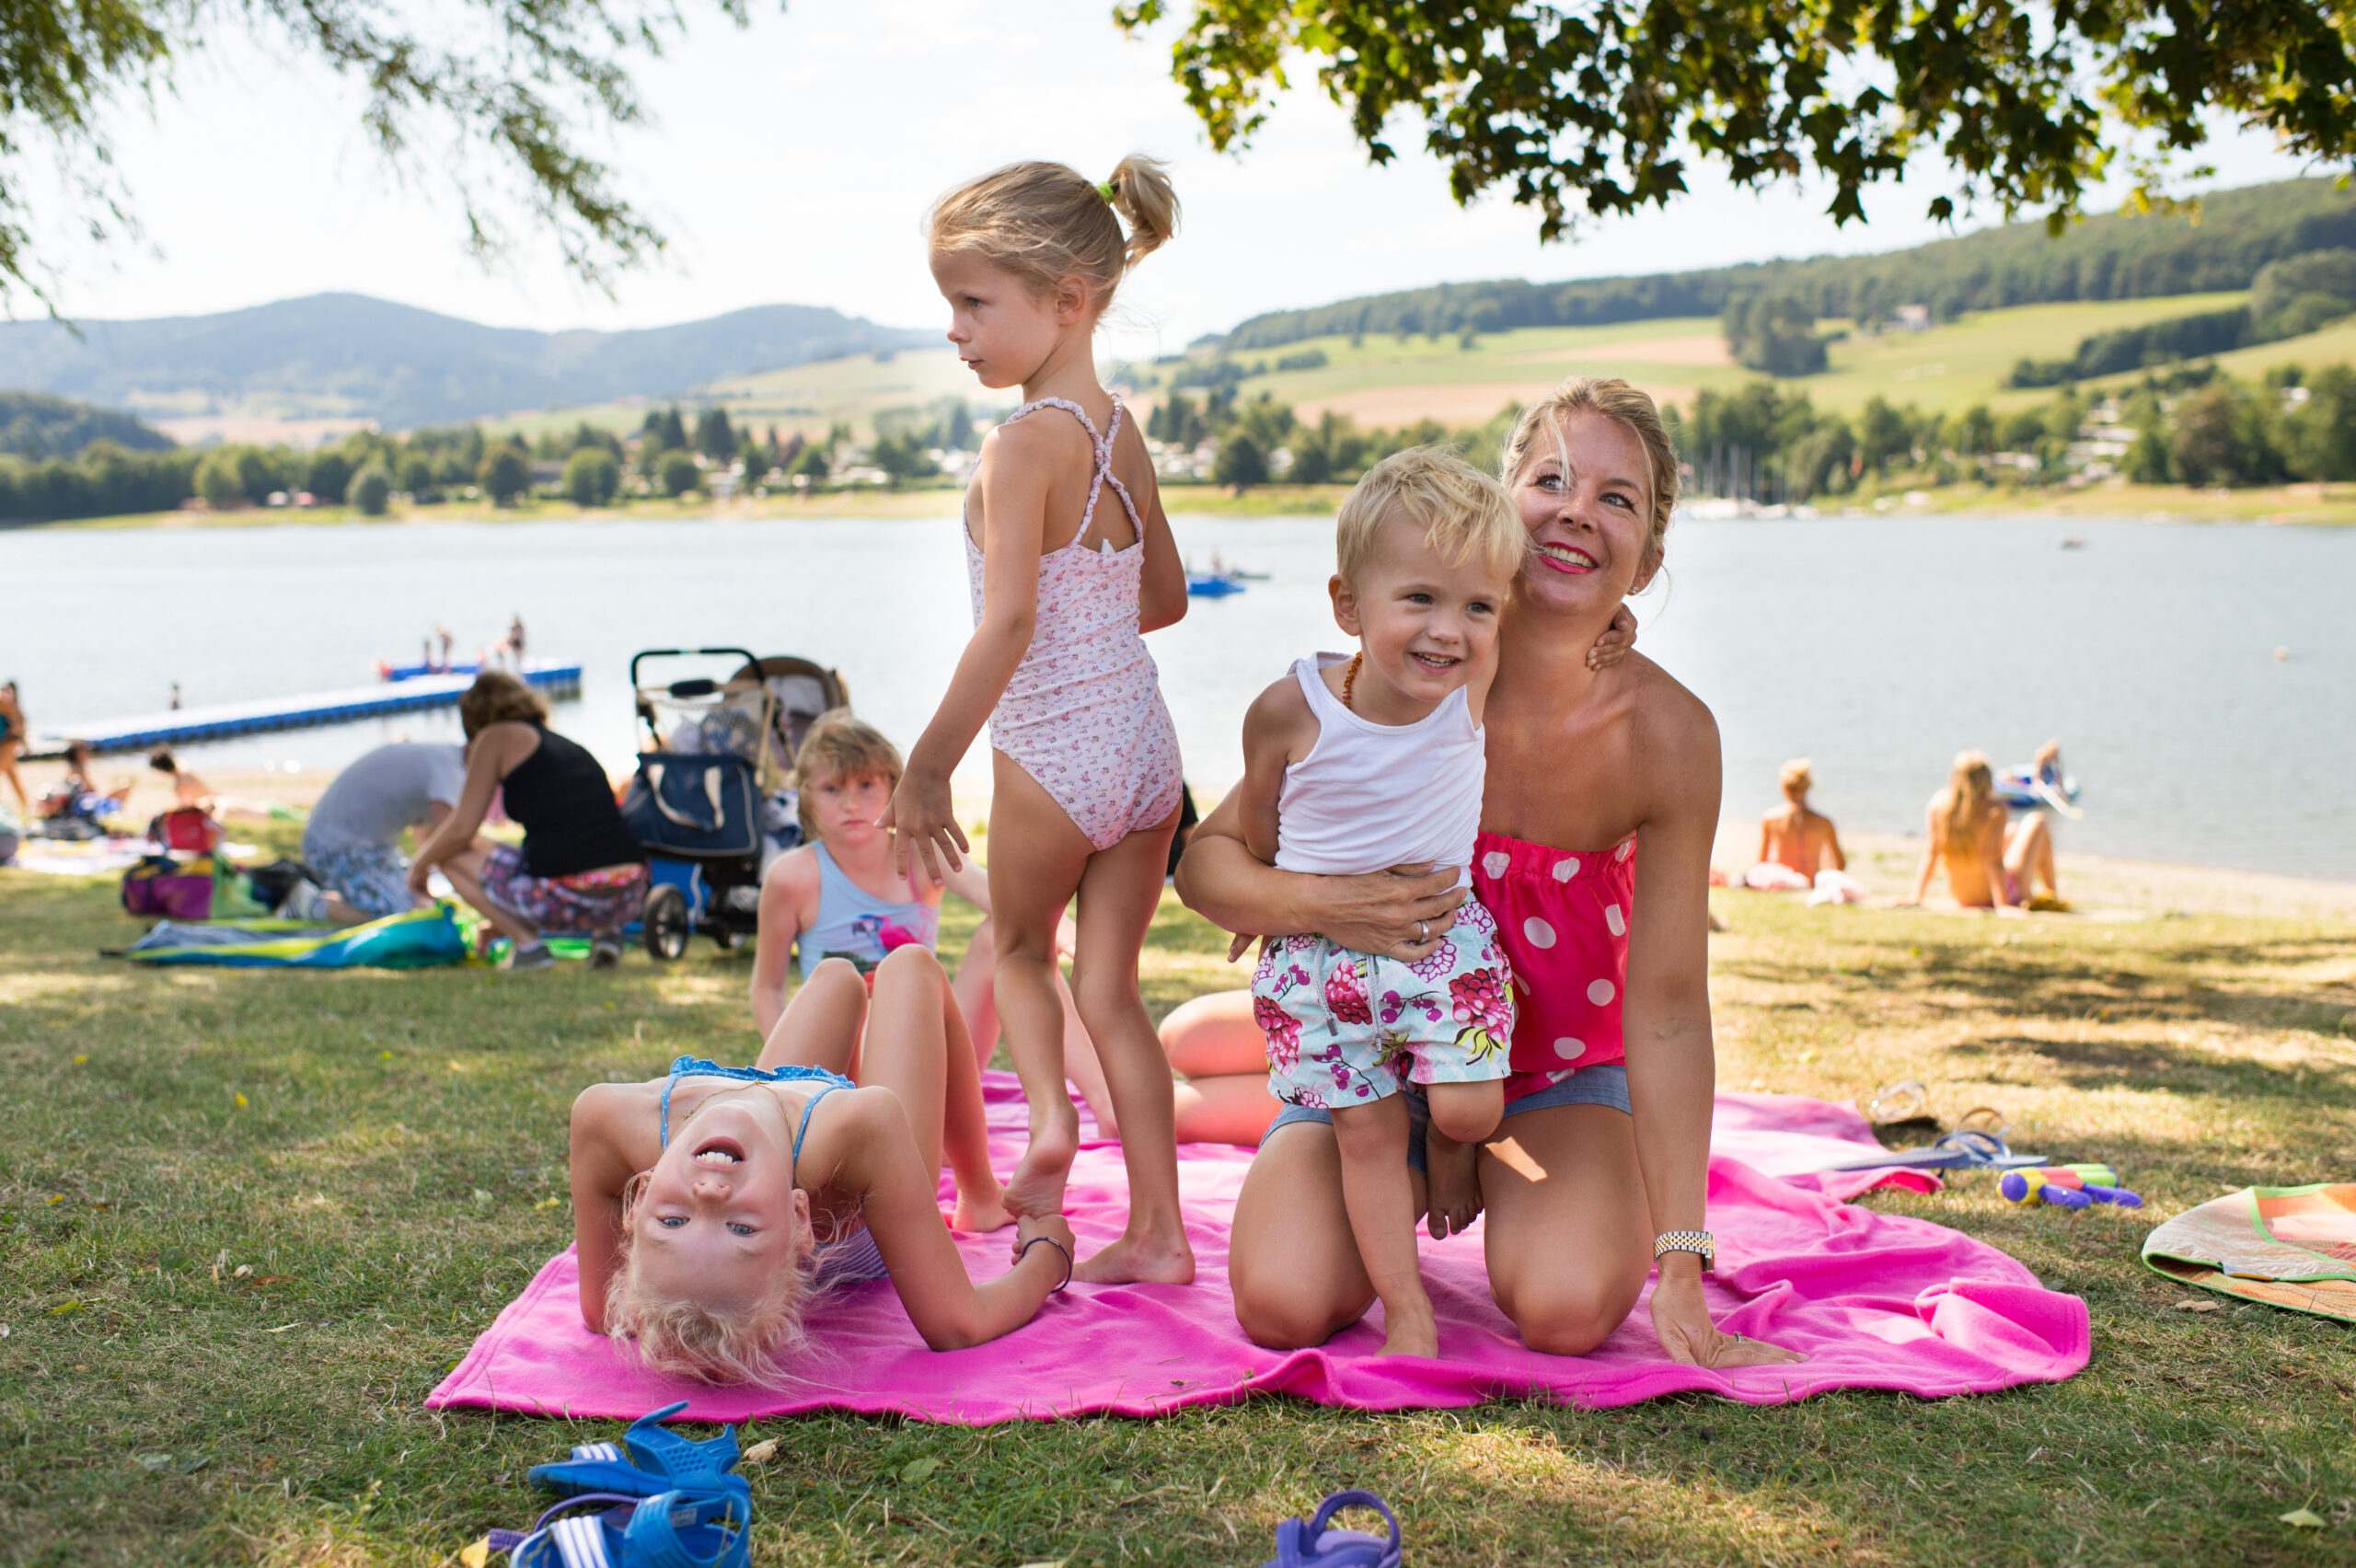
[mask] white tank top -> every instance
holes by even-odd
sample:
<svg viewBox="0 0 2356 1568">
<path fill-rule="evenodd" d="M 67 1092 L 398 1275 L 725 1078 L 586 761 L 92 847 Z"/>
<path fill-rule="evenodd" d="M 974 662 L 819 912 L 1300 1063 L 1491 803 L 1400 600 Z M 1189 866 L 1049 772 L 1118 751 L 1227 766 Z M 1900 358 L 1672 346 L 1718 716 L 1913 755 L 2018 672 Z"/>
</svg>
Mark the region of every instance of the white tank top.
<svg viewBox="0 0 2356 1568">
<path fill-rule="evenodd" d="M 1295 663 L 1293 673 L 1320 724 L 1319 736 L 1308 756 L 1287 767 L 1279 798 L 1278 869 L 1327 875 L 1364 874 L 1417 861 L 1465 869 L 1467 884 L 1478 830 L 1485 775 L 1484 731 L 1471 721 L 1466 691 L 1455 690 L 1420 721 L 1401 727 L 1374 724 L 1342 705 L 1318 674 L 1344 656 L 1324 652 Z"/>
</svg>

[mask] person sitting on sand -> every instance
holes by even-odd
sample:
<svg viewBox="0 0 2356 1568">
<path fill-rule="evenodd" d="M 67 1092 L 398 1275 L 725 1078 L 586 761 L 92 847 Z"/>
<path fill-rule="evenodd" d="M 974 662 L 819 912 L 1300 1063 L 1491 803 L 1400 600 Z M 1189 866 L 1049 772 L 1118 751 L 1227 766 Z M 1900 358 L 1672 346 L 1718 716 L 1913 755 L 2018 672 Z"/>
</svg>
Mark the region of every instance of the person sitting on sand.
<svg viewBox="0 0 2356 1568">
<path fill-rule="evenodd" d="M 1780 786 L 1787 804 L 1762 816 L 1758 860 L 1743 876 L 1744 886 L 1763 891 L 1805 891 L 1815 885 L 1821 872 L 1845 873 L 1846 864 L 1832 820 L 1810 809 L 1806 800 L 1812 787 L 1811 763 L 1805 758 L 1787 762 L 1780 772 Z"/>
<path fill-rule="evenodd" d="M 134 788 L 134 780 L 121 777 L 105 790 L 100 790 L 89 773 L 94 755 L 87 742 L 76 740 L 70 742 L 65 754 L 66 770 L 63 779 L 43 794 L 41 814 L 48 819 L 77 817 L 95 821 L 121 812 Z"/>
<path fill-rule="evenodd" d="M 665 1077 L 636 1084 L 598 1083 L 583 1091 L 572 1108 L 570 1164 L 583 1318 L 590 1331 L 629 1342 L 648 1366 L 715 1383 L 776 1384 L 779 1357 L 802 1344 L 807 1304 L 834 1285 L 888 1277 L 909 1320 L 931 1348 L 950 1351 L 996 1339 L 1026 1323 L 1070 1277 L 1075 1235 L 1059 1214 L 1020 1220 L 1010 1270 L 976 1286 L 949 1233 L 1001 1229 L 1011 1219 L 989 1162 L 978 1075 L 947 979 L 930 951 L 911 944 L 895 951 L 873 973 L 872 1000 L 859 970 L 845 959 L 822 962 L 779 1020 L 753 1068 L 732 1068 L 682 1055 Z M 958 1205 L 949 1225 L 937 1208 L 938 1173 L 945 1154 L 955 1176 Z"/>
<path fill-rule="evenodd" d="M 181 767 L 174 753 L 167 747 L 159 747 L 148 756 L 150 769 L 169 776 L 172 783 L 175 808 L 209 809 L 213 800 L 213 793 L 201 777 Z"/>
<path fill-rule="evenodd" d="M 5 775 L 16 797 L 19 815 L 29 815 L 32 808 L 17 766 L 17 761 L 26 736 L 27 727 L 16 680 L 0 683 L 0 775 Z"/>
<path fill-rule="evenodd" d="M 2043 813 L 2031 812 L 2007 831 L 2007 810 L 1994 796 L 1992 769 L 1984 753 L 1969 749 L 1956 755 L 1948 784 L 1930 800 L 1925 819 L 1926 846 L 1914 891 L 1905 905 L 1921 905 L 1938 864 L 1946 862 L 1950 891 L 1958 903 L 1967 908 L 1992 908 L 2000 915 L 2019 913 L 2027 907 L 2067 908 L 2059 896 L 2051 836 Z M 2032 880 L 2042 884 L 2045 892 L 2030 898 Z"/>
<path fill-rule="evenodd" d="M 643 848 L 625 823 L 602 768 L 585 748 L 545 727 L 549 711 L 544 698 L 514 674 L 485 670 L 459 700 L 468 765 L 459 802 L 418 852 L 406 879 L 410 892 L 424 896 L 430 872 L 438 865 L 458 894 L 514 944 L 508 967 L 519 970 L 548 968 L 555 960 L 542 939 L 544 932 L 586 932 L 591 935 L 590 967 L 611 968 L 622 961 L 621 931 L 642 912 L 649 875 Z M 522 847 L 497 844 L 477 855 L 472 847 L 496 791 L 502 792 L 505 813 L 526 831 Z"/>
<path fill-rule="evenodd" d="M 939 882 L 902 875 L 895 866 L 894 834 L 874 825 L 906 769 L 901 754 L 882 732 L 840 708 L 818 718 L 798 749 L 795 776 L 804 844 L 776 858 L 764 873 L 750 997 L 756 1027 L 766 1039 L 786 1009 L 790 959 L 798 950 L 800 973 L 805 983 L 826 958 L 846 958 L 865 974 L 902 945 L 936 946 L 942 890 L 956 894 L 984 914 L 958 967 L 953 989 L 979 1066 L 987 1064 L 1000 1033 L 995 994 L 996 944 L 986 868 L 970 859 Z M 1117 1124 L 1102 1068 L 1060 969 L 1052 979 L 1063 1010 L 1066 1072 L 1082 1090 L 1103 1137 L 1117 1137 Z M 1059 934 L 1059 950 L 1070 952 L 1076 935 L 1067 916 Z"/>
</svg>

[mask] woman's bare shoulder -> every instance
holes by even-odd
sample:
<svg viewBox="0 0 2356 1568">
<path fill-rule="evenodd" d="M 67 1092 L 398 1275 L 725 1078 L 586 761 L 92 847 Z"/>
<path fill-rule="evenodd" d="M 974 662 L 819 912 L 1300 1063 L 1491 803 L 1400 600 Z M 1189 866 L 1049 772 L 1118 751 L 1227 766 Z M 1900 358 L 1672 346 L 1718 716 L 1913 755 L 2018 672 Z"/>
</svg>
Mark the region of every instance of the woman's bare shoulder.
<svg viewBox="0 0 2356 1568">
<path fill-rule="evenodd" d="M 1716 754 L 1720 741 L 1715 717 L 1705 703 L 1662 668 L 1641 653 L 1632 651 L 1620 666 L 1635 733 L 1649 760 L 1659 762 L 1697 759 L 1700 753 Z"/>
</svg>

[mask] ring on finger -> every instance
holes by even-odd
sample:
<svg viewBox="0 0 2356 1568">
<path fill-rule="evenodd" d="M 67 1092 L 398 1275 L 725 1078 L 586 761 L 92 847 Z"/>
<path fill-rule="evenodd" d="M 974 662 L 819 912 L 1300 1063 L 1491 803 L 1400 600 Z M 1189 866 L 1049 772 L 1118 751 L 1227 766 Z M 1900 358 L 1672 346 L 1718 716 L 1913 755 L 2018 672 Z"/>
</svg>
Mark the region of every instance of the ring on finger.
<svg viewBox="0 0 2356 1568">
<path fill-rule="evenodd" d="M 1419 918 L 1417 942 L 1421 942 L 1428 940 L 1427 921 Z"/>
</svg>

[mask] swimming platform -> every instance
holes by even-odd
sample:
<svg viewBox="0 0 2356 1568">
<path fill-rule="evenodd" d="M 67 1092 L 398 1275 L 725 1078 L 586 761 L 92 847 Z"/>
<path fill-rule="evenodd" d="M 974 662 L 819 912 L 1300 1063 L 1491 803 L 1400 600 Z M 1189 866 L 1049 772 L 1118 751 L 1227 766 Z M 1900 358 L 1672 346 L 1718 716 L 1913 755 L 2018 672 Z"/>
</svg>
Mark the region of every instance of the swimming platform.
<svg viewBox="0 0 2356 1568">
<path fill-rule="evenodd" d="M 342 723 L 419 710 L 454 707 L 474 681 L 471 672 L 422 676 L 340 690 L 290 695 L 245 702 L 170 710 L 44 728 L 37 748 L 45 752 L 60 752 L 69 739 L 80 739 L 99 754 L 134 751 L 156 745 L 196 743 L 280 730 Z M 527 684 L 556 698 L 578 696 L 583 673 L 580 663 L 527 663 L 519 674 Z"/>
</svg>

